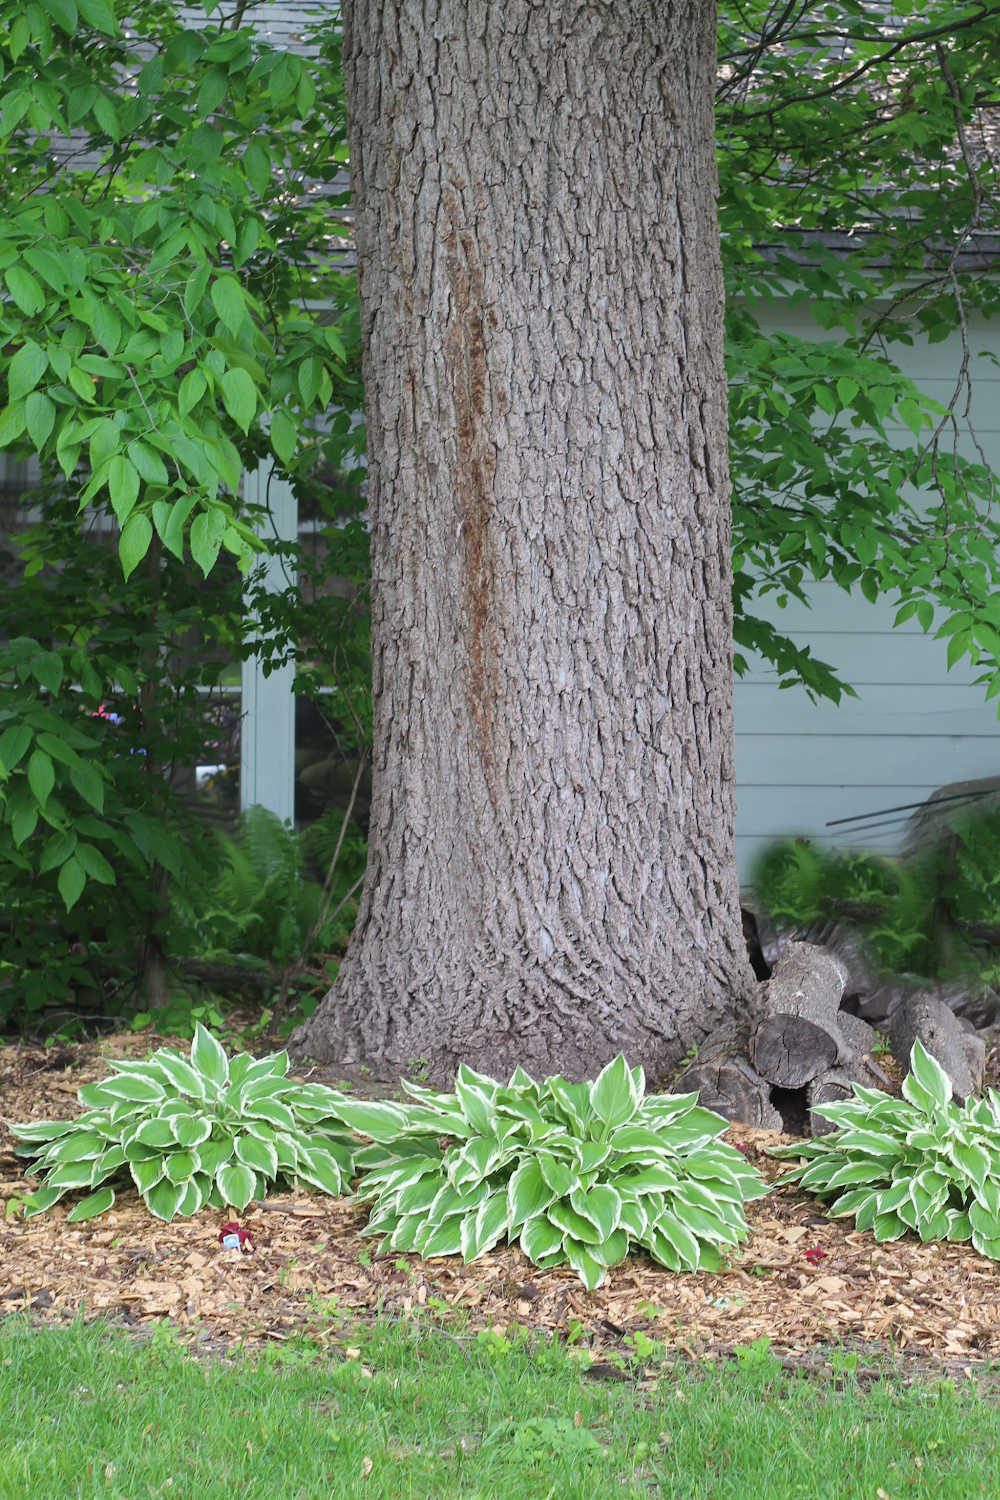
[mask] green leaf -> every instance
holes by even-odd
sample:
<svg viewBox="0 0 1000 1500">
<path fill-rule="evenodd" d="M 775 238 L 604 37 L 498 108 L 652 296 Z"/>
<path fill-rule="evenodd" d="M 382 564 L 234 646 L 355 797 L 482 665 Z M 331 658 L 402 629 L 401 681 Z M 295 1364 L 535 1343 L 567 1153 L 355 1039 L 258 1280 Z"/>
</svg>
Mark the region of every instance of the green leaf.
<svg viewBox="0 0 1000 1500">
<path fill-rule="evenodd" d="M 48 395 L 37 390 L 30 393 L 25 402 L 25 419 L 29 437 L 37 452 L 41 453 L 54 428 L 56 416 L 56 407 Z"/>
<path fill-rule="evenodd" d="M 898 403 L 898 413 L 901 420 L 918 438 L 921 434 L 923 423 L 920 407 L 914 399 L 906 398 Z"/>
<path fill-rule="evenodd" d="M 38 864 L 39 873 L 43 874 L 63 864 L 75 850 L 77 843 L 77 837 L 75 833 L 65 832 L 57 832 L 50 837 L 44 848 Z"/>
<path fill-rule="evenodd" d="M 158 1182 L 143 1194 L 143 1198 L 151 1212 L 158 1218 L 169 1223 L 178 1213 L 187 1191 L 187 1183 L 174 1183 L 164 1178 Z"/>
<path fill-rule="evenodd" d="M 226 371 L 220 382 L 223 403 L 228 413 L 244 433 L 248 432 L 257 410 L 257 392 L 253 381 L 245 369 L 234 368 Z"/>
<path fill-rule="evenodd" d="M 578 1213 L 567 1203 L 560 1200 L 551 1204 L 547 1211 L 548 1219 L 566 1234 L 574 1236 L 577 1240 L 588 1243 L 600 1240 L 601 1232 L 591 1220 Z"/>
<path fill-rule="evenodd" d="M 294 1128 L 295 1120 L 292 1110 L 279 1099 L 253 1099 L 243 1105 L 243 1113 L 247 1119 L 262 1120 L 287 1131 Z"/>
<path fill-rule="evenodd" d="M 215 1174 L 215 1180 L 224 1201 L 238 1212 L 242 1212 L 254 1196 L 257 1189 L 257 1178 L 255 1172 L 241 1163 L 220 1166 Z"/>
<path fill-rule="evenodd" d="M 22 15 L 17 18 L 10 30 L 8 46 L 11 58 L 16 63 L 31 41 L 31 29 L 26 17 Z"/>
<path fill-rule="evenodd" d="M 294 458 L 298 444 L 298 430 L 296 424 L 283 408 L 279 408 L 272 413 L 270 428 L 270 441 L 274 452 L 283 465 L 289 466 Z"/>
<path fill-rule="evenodd" d="M 108 473 L 108 482 L 112 505 L 120 525 L 124 525 L 138 497 L 139 489 L 139 474 L 131 460 L 120 453 L 111 458 Z"/>
<path fill-rule="evenodd" d="M 462 1250 L 461 1237 L 462 1220 L 451 1218 L 441 1224 L 428 1226 L 428 1233 L 421 1241 L 419 1248 L 423 1258 L 428 1259 L 435 1257 L 460 1254 Z"/>
<path fill-rule="evenodd" d="M 590 1086 L 589 1097 L 593 1113 L 609 1127 L 619 1126 L 630 1120 L 635 1113 L 640 1098 L 636 1092 L 632 1075 L 623 1054 L 619 1054 L 616 1058 L 609 1062 Z"/>
<path fill-rule="evenodd" d="M 8 447 L 25 431 L 26 423 L 26 403 L 18 402 L 0 411 L 0 450 Z"/>
<path fill-rule="evenodd" d="M 234 1145 L 233 1137 L 226 1134 L 214 1135 L 199 1145 L 198 1154 L 204 1171 L 214 1178 L 219 1168 L 232 1160 Z"/>
<path fill-rule="evenodd" d="M 80 1161 L 62 1163 L 49 1172 L 46 1185 L 66 1189 L 89 1187 L 93 1166 L 92 1160 Z"/>
<path fill-rule="evenodd" d="M 298 370 L 298 384 L 301 397 L 306 406 L 313 406 L 319 391 L 322 373 L 322 362 L 315 356 L 309 356 L 300 363 Z"/>
<path fill-rule="evenodd" d="M 539 1214 L 525 1222 L 520 1237 L 520 1245 L 525 1254 L 536 1265 L 540 1259 L 551 1254 L 562 1247 L 563 1232 L 559 1227 L 551 1222 L 545 1214 Z"/>
<path fill-rule="evenodd" d="M 535 1155 L 543 1177 L 552 1191 L 560 1197 L 568 1196 L 573 1187 L 580 1185 L 578 1174 L 547 1151 L 539 1150 Z"/>
<path fill-rule="evenodd" d="M 911 1102 L 927 1107 L 926 1101 L 930 1101 L 930 1108 L 943 1108 L 951 1098 L 952 1088 L 950 1079 L 936 1059 L 929 1054 L 918 1039 L 913 1046 L 910 1059 L 910 1074 L 904 1081 L 902 1087 L 903 1096 Z M 909 1093 L 906 1086 L 915 1079 L 922 1092 L 915 1098 L 916 1091 L 911 1087 Z"/>
<path fill-rule="evenodd" d="M 178 408 L 181 415 L 186 415 L 201 399 L 207 388 L 207 378 L 201 369 L 196 367 L 188 372 L 182 380 L 178 392 Z"/>
<path fill-rule="evenodd" d="M 45 304 L 45 296 L 41 285 L 33 275 L 21 266 L 13 265 L 4 272 L 4 279 L 11 296 L 24 315 L 30 317 L 41 311 Z"/>
<path fill-rule="evenodd" d="M 65 424 L 61 427 L 56 440 L 56 458 L 67 480 L 71 477 L 79 461 L 82 443 L 79 439 L 80 428 L 78 424 Z"/>
<path fill-rule="evenodd" d="M 189 541 L 192 556 L 207 578 L 217 559 L 228 523 L 226 517 L 221 511 L 211 510 L 202 510 L 196 517 L 191 527 Z"/>
<path fill-rule="evenodd" d="M 93 1161 L 103 1153 L 107 1143 L 105 1137 L 85 1128 L 80 1121 L 76 1121 L 76 1128 L 56 1140 L 46 1154 L 48 1162 L 77 1161 Z"/>
<path fill-rule="evenodd" d="M 238 1160 L 265 1176 L 272 1178 L 276 1176 L 278 1171 L 277 1153 L 274 1145 L 251 1135 L 242 1135 L 235 1138 L 235 1154 Z M 311 1165 L 316 1154 L 311 1152 L 307 1159 Z"/>
<path fill-rule="evenodd" d="M 109 136 L 111 140 L 116 141 L 120 139 L 122 131 L 119 116 L 112 97 L 104 92 L 99 92 L 94 102 L 93 109 L 94 116 L 102 131 Z"/>
<path fill-rule="evenodd" d="M 82 798 L 98 812 L 103 812 L 104 802 L 104 784 L 99 773 L 91 765 L 82 763 L 70 769 L 70 782 Z"/>
<path fill-rule="evenodd" d="M 169 514 L 165 525 L 160 533 L 165 547 L 182 562 L 184 555 L 184 528 L 197 498 L 192 494 L 175 501 L 169 508 Z"/>
<path fill-rule="evenodd" d="M 28 765 L 27 772 L 29 785 L 39 807 L 44 808 L 53 789 L 55 780 L 55 773 L 51 758 L 44 750 L 37 749 L 32 752 Z"/>
<path fill-rule="evenodd" d="M 196 1172 L 185 1185 L 184 1194 L 176 1210 L 177 1216 L 184 1217 L 189 1217 L 200 1211 L 209 1199 L 215 1187 L 212 1178 L 201 1172 Z"/>
<path fill-rule="evenodd" d="M 63 663 L 58 653 L 53 651 L 39 651 L 31 658 L 31 673 L 52 696 L 58 693 L 63 679 Z"/>
<path fill-rule="evenodd" d="M 161 456 L 146 444 L 136 439 L 128 444 L 128 455 L 139 477 L 148 484 L 165 485 L 169 484 L 169 474 Z"/>
<path fill-rule="evenodd" d="M 244 152 L 243 161 L 244 171 L 256 195 L 261 198 L 265 195 L 270 181 L 271 166 L 268 154 L 259 143 L 251 141 Z"/>
<path fill-rule="evenodd" d="M 178 1150 L 166 1155 L 164 1159 L 164 1167 L 166 1178 L 174 1184 L 186 1184 L 200 1167 L 200 1161 L 197 1153 L 189 1150 Z"/>
<path fill-rule="evenodd" d="M 993 1240 L 1000 1237 L 1000 1216 L 987 1210 L 978 1200 L 974 1198 L 968 1209 L 968 1216 L 971 1228 L 974 1234 L 982 1238 Z"/>
<path fill-rule="evenodd" d="M 983 1183 L 990 1172 L 996 1170 L 995 1165 L 986 1151 L 974 1143 L 953 1139 L 946 1143 L 946 1150 L 960 1170 L 978 1187 Z"/>
<path fill-rule="evenodd" d="M 654 1238 L 665 1240 L 672 1249 L 684 1268 L 690 1270 L 698 1269 L 699 1262 L 699 1243 L 677 1216 L 664 1209 L 656 1217 L 652 1224 Z"/>
<path fill-rule="evenodd" d="M 144 1122 L 136 1131 L 132 1138 L 148 1146 L 163 1150 L 172 1149 L 175 1144 L 175 1139 L 170 1120 L 161 1118 L 152 1118 Z"/>
<path fill-rule="evenodd" d="M 203 262 L 188 282 L 185 288 L 183 300 L 185 311 L 190 319 L 194 319 L 208 286 L 211 275 L 212 268 L 209 262 Z"/>
<path fill-rule="evenodd" d="M 68 1189 L 58 1188 L 46 1185 L 39 1188 L 24 1201 L 24 1214 L 26 1218 L 46 1211 L 62 1198 Z"/>
<path fill-rule="evenodd" d="M 594 1290 L 602 1283 L 605 1273 L 605 1268 L 593 1255 L 591 1246 L 580 1242 L 567 1235 L 564 1239 L 564 1248 L 567 1259 L 587 1289 Z"/>
<path fill-rule="evenodd" d="M 24 724 L 10 726 L 0 736 L 0 770 L 10 772 L 22 759 L 32 741 L 32 729 Z"/>
<path fill-rule="evenodd" d="M 95 377 L 80 367 L 72 366 L 67 377 L 68 383 L 74 392 L 84 401 L 88 403 L 93 403 L 95 399 Z"/>
<path fill-rule="evenodd" d="M 76 0 L 40 0 L 45 9 L 60 28 L 70 36 L 74 33 L 78 24 L 78 10 Z"/>
<path fill-rule="evenodd" d="M 10 824 L 13 841 L 16 848 L 20 848 L 33 833 L 38 821 L 38 808 L 32 805 L 18 809 L 11 819 Z"/>
<path fill-rule="evenodd" d="M 115 1201 L 115 1190 L 110 1187 L 105 1187 L 80 1200 L 69 1212 L 66 1217 L 66 1221 L 73 1223 L 82 1222 L 95 1217 L 111 1208 Z"/>
<path fill-rule="evenodd" d="M 400 1106 L 386 1102 L 345 1099 L 336 1101 L 336 1116 L 353 1130 L 378 1142 L 387 1144 L 392 1143 L 405 1132 L 406 1114 Z"/>
<path fill-rule="evenodd" d="M 539 1215 L 553 1200 L 554 1192 L 545 1179 L 537 1160 L 529 1158 L 519 1164 L 508 1182 L 508 1209 L 511 1226 L 516 1227 Z"/>
<path fill-rule="evenodd" d="M 97 339 L 109 354 L 113 354 L 118 350 L 122 336 L 122 330 L 120 318 L 114 308 L 99 300 L 94 307 L 92 321 L 93 330 Z"/>
<path fill-rule="evenodd" d="M 92 1185 L 95 1186 L 104 1178 L 117 1172 L 128 1164 L 122 1147 L 117 1144 L 112 1144 L 95 1160 L 92 1178 Z"/>
<path fill-rule="evenodd" d="M 211 1123 L 206 1117 L 198 1115 L 172 1115 L 169 1120 L 169 1127 L 175 1141 L 182 1147 L 197 1147 L 211 1136 Z"/>
<path fill-rule="evenodd" d="M 182 1056 L 172 1049 L 161 1048 L 154 1055 L 154 1059 L 168 1077 L 173 1088 L 183 1095 L 202 1101 L 206 1100 L 207 1094 L 205 1081 L 196 1069 Z"/>
<path fill-rule="evenodd" d="M 210 296 L 214 307 L 224 327 L 235 336 L 239 334 L 247 315 L 245 295 L 241 286 L 234 276 L 225 274 L 213 280 L 210 289 Z"/>
<path fill-rule="evenodd" d="M 506 1233 L 509 1222 L 506 1193 L 498 1192 L 486 1198 L 479 1207 L 474 1215 L 467 1215 L 461 1222 L 461 1248 L 464 1260 L 469 1262 L 492 1249 Z"/>
<path fill-rule="evenodd" d="M 229 1073 L 227 1056 L 223 1047 L 206 1029 L 201 1023 L 197 1021 L 191 1047 L 190 1059 L 192 1068 L 221 1089 L 227 1085 Z"/>
<path fill-rule="evenodd" d="M 100 1086 L 102 1099 L 110 1097 L 135 1103 L 157 1103 L 165 1097 L 165 1090 L 162 1085 L 149 1078 L 119 1074 L 103 1081 Z"/>
<path fill-rule="evenodd" d="M 608 1239 L 618 1227 L 621 1216 L 621 1197 L 617 1190 L 609 1184 L 596 1184 L 587 1190 L 575 1191 L 570 1196 L 571 1205 L 576 1212 L 586 1218 L 598 1228 L 602 1239 Z"/>
<path fill-rule="evenodd" d="M 125 523 L 119 541 L 119 555 L 124 578 L 128 579 L 148 553 L 153 535 L 152 521 L 144 512 L 134 512 Z"/>
<path fill-rule="evenodd" d="M 876 1215 L 872 1227 L 876 1241 L 884 1242 L 900 1238 L 907 1230 L 907 1226 L 895 1212 L 882 1212 Z"/>
<path fill-rule="evenodd" d="M 655 1165 L 638 1171 L 630 1171 L 622 1176 L 621 1183 L 630 1193 L 641 1195 L 671 1191 L 677 1187 L 679 1166 L 677 1170 L 672 1167 Z"/>
<path fill-rule="evenodd" d="M 27 340 L 12 358 L 7 370 L 8 388 L 8 398 L 11 403 L 22 399 L 34 390 L 49 364 L 48 356 L 39 344 L 31 340 Z"/>
</svg>

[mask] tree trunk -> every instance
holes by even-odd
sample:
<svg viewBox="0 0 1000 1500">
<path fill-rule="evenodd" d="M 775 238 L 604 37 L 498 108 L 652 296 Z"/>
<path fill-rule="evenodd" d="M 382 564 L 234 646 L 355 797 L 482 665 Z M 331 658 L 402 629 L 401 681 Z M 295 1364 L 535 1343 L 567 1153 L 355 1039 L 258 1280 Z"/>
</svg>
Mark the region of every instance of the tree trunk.
<svg viewBox="0 0 1000 1500">
<path fill-rule="evenodd" d="M 344 46 L 362 303 L 369 452 L 375 741 L 369 865 L 356 929 L 333 991 L 292 1041 L 298 1053 L 395 1077 L 422 1060 L 430 1077 L 447 1078 L 459 1061 L 502 1075 L 519 1062 L 537 1074 L 591 1075 L 619 1049 L 657 1078 L 732 1010 L 754 983 L 742 935 L 733 842 L 730 544 L 721 284 L 713 158 L 714 6 L 704 0 L 344 0 Z"/>
</svg>

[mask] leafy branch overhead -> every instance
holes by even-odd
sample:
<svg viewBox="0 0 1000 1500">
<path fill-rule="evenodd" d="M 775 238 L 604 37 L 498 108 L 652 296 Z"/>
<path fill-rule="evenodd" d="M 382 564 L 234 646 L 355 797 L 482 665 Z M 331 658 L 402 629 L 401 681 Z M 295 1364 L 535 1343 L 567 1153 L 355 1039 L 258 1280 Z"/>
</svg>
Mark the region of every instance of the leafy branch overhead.
<svg viewBox="0 0 1000 1500">
<path fill-rule="evenodd" d="M 721 226 L 728 287 L 738 671 L 755 651 L 776 664 L 782 680 L 837 699 L 849 686 L 752 606 L 764 594 L 805 599 L 812 579 L 896 599 L 900 613 L 947 640 L 949 665 L 965 657 L 981 665 L 989 694 L 1000 690 L 995 483 L 968 412 L 974 369 L 967 334 L 969 312 L 996 306 L 999 285 L 977 258 L 978 243 L 997 229 L 993 7 L 939 0 L 915 14 L 910 2 L 773 6 L 758 0 L 720 12 L 718 111 Z M 38 453 L 77 482 L 82 504 L 110 504 L 120 525 L 123 569 L 134 571 L 154 540 L 208 572 L 223 547 L 247 565 L 256 541 L 234 498 L 241 467 L 267 451 L 294 467 L 311 442 L 310 415 L 337 404 L 360 408 L 358 376 L 340 333 L 314 312 L 318 301 L 351 302 L 354 282 L 336 271 L 344 196 L 332 190 L 347 159 L 335 8 L 312 29 L 307 56 L 276 52 L 209 2 L 203 29 L 185 29 L 174 5 L 134 4 L 123 33 L 107 0 L 43 0 L 29 7 L 2 0 L 0 33 L 5 73 L 0 145 L 5 164 L 0 254 L 7 403 L 0 414 L 0 450 Z M 959 330 L 964 352 L 949 394 L 930 396 L 902 373 L 888 342 L 909 343 L 918 330 L 934 343 Z M 834 338 L 763 331 L 761 304 L 791 297 Z M 334 424 L 346 451 L 361 435 Z"/>
<path fill-rule="evenodd" d="M 797 0 L 779 8 L 756 1 L 721 6 L 717 114 L 723 256 L 726 273 L 736 580 L 736 669 L 756 652 L 777 666 L 783 685 L 802 681 L 812 693 L 836 698 L 849 688 L 803 646 L 754 610 L 762 595 L 806 601 L 815 580 L 896 602 L 898 624 L 912 618 L 946 642 L 948 666 L 964 658 L 980 666 L 988 697 L 1000 692 L 996 486 L 976 424 L 975 381 L 992 373 L 975 354 L 969 326 L 972 313 L 996 310 L 1000 283 L 983 254 L 999 230 L 995 11 L 990 3 L 864 4 L 835 0 L 818 7 Z M 933 346 L 952 336 L 959 350 L 942 358 L 931 390 L 919 388 L 900 368 L 901 352 L 920 335 Z M 794 333 L 762 326 L 775 301 L 792 310 Z"/>
<path fill-rule="evenodd" d="M 140 564 L 155 540 L 180 559 L 188 552 L 206 575 L 224 548 L 247 569 L 258 543 L 236 497 L 242 471 L 269 452 L 286 468 L 313 439 L 310 426 L 346 378 L 347 352 L 337 328 L 309 312 L 337 258 L 337 195 L 306 196 L 305 180 L 330 178 L 344 157 L 342 103 L 335 36 L 308 61 L 267 48 L 250 33 L 210 22 L 198 31 L 181 28 L 174 7 L 138 5 L 125 31 L 105 0 L 47 0 L 29 7 L 0 5 L 0 36 L 5 74 L 0 139 L 4 176 L 0 263 L 7 399 L 0 415 L 0 450 L 36 454 L 77 486 L 80 506 L 109 505 L 120 528 L 119 552 L 126 577 Z"/>
</svg>

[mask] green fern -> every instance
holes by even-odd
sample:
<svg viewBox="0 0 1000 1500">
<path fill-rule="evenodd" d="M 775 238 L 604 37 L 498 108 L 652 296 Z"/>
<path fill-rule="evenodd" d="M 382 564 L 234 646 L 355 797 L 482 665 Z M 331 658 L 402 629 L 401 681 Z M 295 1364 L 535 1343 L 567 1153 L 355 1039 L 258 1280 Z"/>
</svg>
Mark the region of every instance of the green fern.
<svg viewBox="0 0 1000 1500">
<path fill-rule="evenodd" d="M 805 839 L 790 839 L 773 844 L 761 856 L 754 869 L 751 883 L 764 910 L 774 919 L 780 922 L 804 926 L 827 914 L 829 893 L 834 876 L 834 859 Z"/>
</svg>

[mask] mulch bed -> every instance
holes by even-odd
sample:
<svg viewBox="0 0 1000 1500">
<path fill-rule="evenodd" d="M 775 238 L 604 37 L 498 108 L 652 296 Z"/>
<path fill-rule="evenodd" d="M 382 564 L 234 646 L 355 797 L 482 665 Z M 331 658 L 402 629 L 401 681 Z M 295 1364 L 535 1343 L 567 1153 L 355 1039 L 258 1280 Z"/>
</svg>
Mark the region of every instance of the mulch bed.
<svg viewBox="0 0 1000 1500">
<path fill-rule="evenodd" d="M 60 1325 L 81 1312 L 138 1327 L 166 1317 L 180 1336 L 211 1350 L 286 1341 L 301 1333 L 343 1342 L 343 1318 L 381 1316 L 432 1320 L 469 1331 L 526 1329 L 559 1334 L 601 1353 L 632 1350 L 626 1336 L 642 1333 L 686 1358 L 727 1352 L 765 1338 L 790 1366 L 828 1370 L 830 1347 L 854 1348 L 867 1361 L 888 1354 L 901 1369 L 957 1376 L 982 1372 L 1000 1358 L 1000 1266 L 965 1245 L 923 1244 L 914 1236 L 881 1246 L 846 1220 L 828 1220 L 810 1196 L 787 1187 L 747 1206 L 750 1239 L 724 1273 L 672 1275 L 637 1255 L 610 1272 L 603 1287 L 588 1293 L 569 1270 L 539 1270 L 516 1249 L 498 1249 L 476 1263 L 373 1253 L 378 1240 L 364 1237 L 365 1209 L 318 1195 L 280 1194 L 250 1208 L 241 1221 L 256 1242 L 254 1255 L 221 1248 L 218 1237 L 223 1215 L 211 1210 L 167 1225 L 151 1217 L 136 1194 L 122 1192 L 110 1213 L 80 1225 L 66 1224 L 67 1204 L 27 1221 L 3 1214 L 10 1201 L 30 1191 L 8 1130 L 0 1123 L 0 1314 L 27 1313 L 38 1322 Z M 47 1049 L 28 1045 L 0 1047 L 0 1110 L 4 1119 L 25 1120 L 73 1116 L 80 1084 L 106 1075 L 103 1056 L 143 1055 L 164 1040 L 145 1033 Z M 770 1181 L 787 1169 L 767 1156 L 765 1148 L 791 1137 L 734 1125 L 728 1135 Z M 991 1082 L 1000 1074 L 1000 1045 L 990 1047 Z"/>
</svg>

